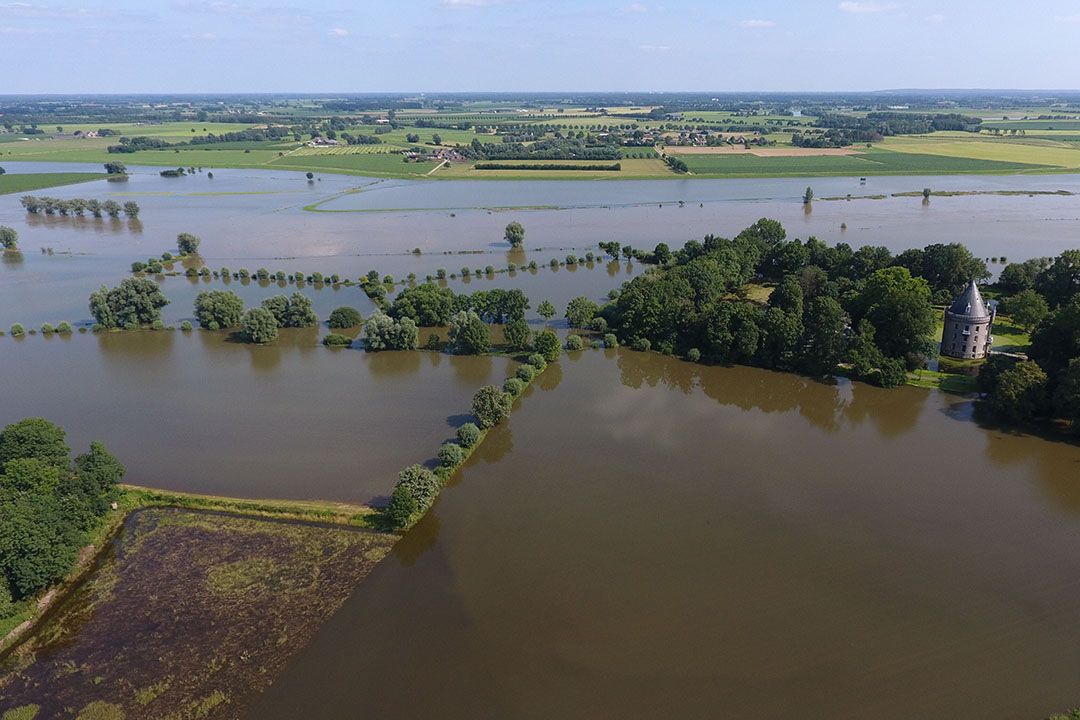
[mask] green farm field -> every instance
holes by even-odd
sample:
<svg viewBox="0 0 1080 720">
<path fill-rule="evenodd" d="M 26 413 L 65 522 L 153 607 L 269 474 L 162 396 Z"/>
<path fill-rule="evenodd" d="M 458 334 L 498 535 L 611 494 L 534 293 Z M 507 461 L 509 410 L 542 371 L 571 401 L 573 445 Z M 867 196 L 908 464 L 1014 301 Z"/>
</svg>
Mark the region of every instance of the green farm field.
<svg viewBox="0 0 1080 720">
<path fill-rule="evenodd" d="M 25 174 L 8 174 L 0 175 L 0 195 L 13 193 L 26 192 L 47 188 L 86 182 L 106 178 L 106 173 L 27 173 Z"/>
<path fill-rule="evenodd" d="M 442 168 L 432 173 L 431 178 L 456 179 L 529 179 L 568 180 L 585 179 L 659 179 L 676 177 L 660 157 L 648 159 L 625 159 L 619 160 L 621 171 L 606 171 L 584 170 L 578 171 L 556 170 L 520 170 L 516 169 L 496 170 L 476 170 L 472 164 L 454 163 L 448 168 Z M 583 165 L 596 164 L 596 161 L 548 161 L 552 164 L 574 164 L 578 162 Z M 519 161 L 527 165 L 531 161 Z"/>
<path fill-rule="evenodd" d="M 407 177 L 422 176 L 437 166 L 437 162 L 404 162 L 403 157 L 397 154 L 375 153 L 354 153 L 348 154 L 287 155 L 274 158 L 272 162 L 265 163 L 269 167 L 277 167 L 303 171 L 307 170 L 378 176 Z"/>
<path fill-rule="evenodd" d="M 936 133 L 932 135 L 890 138 L 887 142 L 889 149 L 904 153 L 926 154 L 961 159 L 1027 164 L 1042 167 L 1038 169 L 1059 171 L 1080 168 L 1080 149 L 1068 144 L 1036 139 L 1020 138 L 997 139 L 966 134 L 954 134 Z"/>
<path fill-rule="evenodd" d="M 855 155 L 837 156 L 815 156 L 761 157 L 750 154 L 680 154 L 693 174 L 719 177 L 742 176 L 752 177 L 774 176 L 923 174 L 1002 173 L 1052 169 L 1042 165 L 930 154 L 915 152 L 898 152 L 873 148 Z"/>
</svg>

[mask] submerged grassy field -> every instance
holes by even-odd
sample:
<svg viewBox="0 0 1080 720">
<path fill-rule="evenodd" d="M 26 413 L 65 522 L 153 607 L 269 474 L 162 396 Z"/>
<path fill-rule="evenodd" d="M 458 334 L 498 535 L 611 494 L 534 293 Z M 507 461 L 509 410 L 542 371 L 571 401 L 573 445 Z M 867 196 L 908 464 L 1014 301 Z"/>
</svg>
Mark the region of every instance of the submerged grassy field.
<svg viewBox="0 0 1080 720">
<path fill-rule="evenodd" d="M 347 528 L 168 508 L 135 511 L 89 577 L 50 616 L 32 639 L 6 659 L 8 673 L 0 682 L 0 708 L 24 713 L 13 717 L 167 718 L 230 718 L 242 715 L 247 702 L 272 682 L 289 657 L 308 641 L 321 622 L 338 608 L 354 587 L 389 550 L 396 536 Z"/>
<path fill-rule="evenodd" d="M 19 174 L 7 173 L 0 176 L 0 195 L 14 193 L 27 192 L 47 188 L 98 180 L 108 176 L 104 173 L 29 173 Z"/>
</svg>

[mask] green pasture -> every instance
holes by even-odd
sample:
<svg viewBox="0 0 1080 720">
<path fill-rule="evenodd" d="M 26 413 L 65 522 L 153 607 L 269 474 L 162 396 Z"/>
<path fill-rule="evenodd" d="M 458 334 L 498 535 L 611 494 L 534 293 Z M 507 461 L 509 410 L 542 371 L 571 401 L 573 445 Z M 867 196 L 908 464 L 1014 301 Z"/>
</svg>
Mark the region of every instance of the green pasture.
<svg viewBox="0 0 1080 720">
<path fill-rule="evenodd" d="M 107 177 L 105 173 L 28 173 L 22 174 L 8 173 L 0 176 L 0 195 L 14 193 L 27 192 L 36 190 L 97 180 Z"/>
<path fill-rule="evenodd" d="M 279 167 L 303 171 L 325 171 L 365 175 L 406 177 L 424 175 L 438 164 L 434 162 L 405 162 L 402 156 L 397 154 L 349 154 L 289 155 L 278 157 L 267 163 L 269 167 Z"/>
<path fill-rule="evenodd" d="M 699 175 L 730 176 L 783 176 L 846 175 L 925 174 L 1000 173 L 1045 169 L 1046 166 L 1030 164 L 884 150 L 873 148 L 856 155 L 840 156 L 813 156 L 761 157 L 750 154 L 680 154 L 692 173 Z"/>
</svg>

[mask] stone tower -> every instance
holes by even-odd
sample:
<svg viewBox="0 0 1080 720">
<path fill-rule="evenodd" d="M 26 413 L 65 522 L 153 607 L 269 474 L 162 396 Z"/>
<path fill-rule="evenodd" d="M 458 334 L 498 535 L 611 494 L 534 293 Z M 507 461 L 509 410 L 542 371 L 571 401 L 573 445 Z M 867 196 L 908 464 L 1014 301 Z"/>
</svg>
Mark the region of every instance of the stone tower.
<svg viewBox="0 0 1080 720">
<path fill-rule="evenodd" d="M 991 333 L 995 310 L 987 307 L 973 279 L 944 312 L 944 327 L 941 344 L 941 355 L 959 359 L 984 359 L 990 351 L 993 339 Z"/>
</svg>

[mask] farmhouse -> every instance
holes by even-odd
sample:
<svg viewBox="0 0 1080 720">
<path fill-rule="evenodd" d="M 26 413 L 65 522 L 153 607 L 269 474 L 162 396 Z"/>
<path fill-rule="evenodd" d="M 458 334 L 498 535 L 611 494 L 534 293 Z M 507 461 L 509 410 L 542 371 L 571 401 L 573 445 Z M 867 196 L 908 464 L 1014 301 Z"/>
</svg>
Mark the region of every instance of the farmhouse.
<svg viewBox="0 0 1080 720">
<path fill-rule="evenodd" d="M 991 332 L 996 310 L 985 303 L 973 279 L 965 290 L 956 297 L 952 303 L 945 311 L 945 320 L 941 345 L 941 354 L 949 357 L 961 359 L 983 359 L 990 351 L 993 340 Z"/>
</svg>

